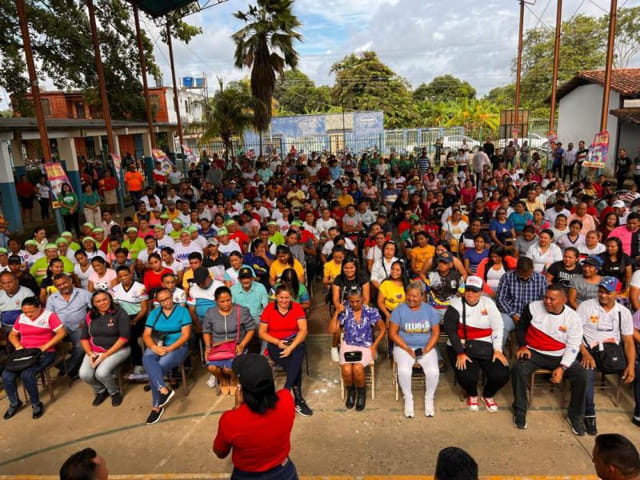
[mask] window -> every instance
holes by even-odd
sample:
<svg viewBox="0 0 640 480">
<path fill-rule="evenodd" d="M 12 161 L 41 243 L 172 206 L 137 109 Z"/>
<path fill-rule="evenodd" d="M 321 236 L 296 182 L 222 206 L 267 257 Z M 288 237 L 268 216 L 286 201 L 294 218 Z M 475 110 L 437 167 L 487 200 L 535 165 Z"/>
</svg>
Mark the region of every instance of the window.
<svg viewBox="0 0 640 480">
<path fill-rule="evenodd" d="M 50 101 L 48 98 L 43 98 L 42 97 L 41 102 L 44 117 L 45 116 L 51 116 L 52 114 L 51 110 Z"/>
<path fill-rule="evenodd" d="M 76 113 L 76 117 L 79 118 L 86 118 L 85 114 L 85 110 L 84 103 L 82 102 L 76 102 L 75 105 Z"/>
</svg>

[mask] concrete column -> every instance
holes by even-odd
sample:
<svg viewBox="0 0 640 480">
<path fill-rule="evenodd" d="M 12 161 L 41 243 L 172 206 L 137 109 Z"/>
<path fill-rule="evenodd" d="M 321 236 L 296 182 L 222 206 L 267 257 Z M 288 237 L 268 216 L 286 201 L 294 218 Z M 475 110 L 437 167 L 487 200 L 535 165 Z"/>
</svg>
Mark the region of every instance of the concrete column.
<svg viewBox="0 0 640 480">
<path fill-rule="evenodd" d="M 97 136 L 93 135 L 94 148 L 96 156 L 99 156 L 103 149 L 101 138 L 101 135 Z"/>
<path fill-rule="evenodd" d="M 83 192 L 81 186 L 78 161 L 75 145 L 73 138 L 60 138 L 58 141 L 58 150 L 60 155 L 60 159 L 65 161 L 66 165 L 66 172 L 74 191 L 75 191 L 79 198 L 81 198 Z M 81 199 L 79 204 L 82 204 Z"/>
<path fill-rule="evenodd" d="M 9 223 L 9 231 L 13 233 L 22 233 L 24 229 L 22 220 L 20 207 L 15 186 L 15 181 L 11 166 L 9 150 L 7 141 L 3 140 L 0 143 L 0 195 L 2 199 L 2 209 L 4 217 Z"/>
<path fill-rule="evenodd" d="M 141 134 L 143 146 L 143 155 L 145 158 L 148 157 L 152 157 L 152 153 L 151 138 L 150 134 L 147 132 Z"/>
<path fill-rule="evenodd" d="M 22 175 L 26 175 L 26 170 L 25 159 L 23 155 L 22 146 L 22 140 L 11 140 L 11 153 L 14 163 L 15 170 L 17 179 L 20 179 Z"/>
</svg>

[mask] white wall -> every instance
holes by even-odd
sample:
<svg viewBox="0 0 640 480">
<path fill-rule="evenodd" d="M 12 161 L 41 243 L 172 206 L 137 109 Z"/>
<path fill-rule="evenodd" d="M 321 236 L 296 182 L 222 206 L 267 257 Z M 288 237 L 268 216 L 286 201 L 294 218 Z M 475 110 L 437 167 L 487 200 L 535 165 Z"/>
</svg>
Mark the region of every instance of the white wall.
<svg viewBox="0 0 640 480">
<path fill-rule="evenodd" d="M 558 137 L 565 147 L 569 142 L 573 142 L 576 147 L 579 140 L 584 140 L 587 146 L 592 143 L 593 135 L 599 131 L 602 106 L 603 87 L 595 84 L 588 84 L 576 88 L 560 100 L 558 110 Z M 606 175 L 613 175 L 615 154 L 617 148 L 615 144 L 618 125 L 618 119 L 609 114 L 608 121 L 608 129 L 610 136 L 609 155 L 605 171 Z M 609 110 L 619 108 L 620 97 L 618 93 L 612 90 L 610 94 Z"/>
<path fill-rule="evenodd" d="M 204 95 L 196 91 L 180 89 L 178 91 L 178 98 L 180 105 L 180 109 L 181 119 L 184 126 L 195 121 L 202 121 L 204 113 L 204 107 L 203 103 L 205 99 Z M 177 123 L 177 117 L 174 106 L 173 91 L 172 87 L 167 87 L 166 92 L 166 100 L 168 117 L 169 123 Z"/>
</svg>

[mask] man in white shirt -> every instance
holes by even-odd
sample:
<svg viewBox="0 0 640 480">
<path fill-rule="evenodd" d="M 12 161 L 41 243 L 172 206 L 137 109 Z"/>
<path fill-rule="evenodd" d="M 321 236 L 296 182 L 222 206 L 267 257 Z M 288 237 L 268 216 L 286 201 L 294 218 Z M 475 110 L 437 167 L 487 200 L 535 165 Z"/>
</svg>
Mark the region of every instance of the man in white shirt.
<svg viewBox="0 0 640 480">
<path fill-rule="evenodd" d="M 562 178 L 564 182 L 569 175 L 570 182 L 573 182 L 573 178 L 574 168 L 576 161 L 576 151 L 572 148 L 574 147 L 573 143 L 569 143 L 567 149 L 564 153 L 562 161 L 563 169 L 563 174 Z"/>
<path fill-rule="evenodd" d="M 606 276 L 601 279 L 598 288 L 598 297 L 581 303 L 578 307 L 577 312 L 583 323 L 583 341 L 580 345 L 581 364 L 587 371 L 588 375 L 585 411 L 585 424 L 586 432 L 590 435 L 597 435 L 596 417 L 594 399 L 594 386 L 596 370 L 607 371 L 607 366 L 604 361 L 606 351 L 608 356 L 614 356 L 623 352 L 626 359 L 626 367 L 620 370 L 624 382 L 629 383 L 633 381 L 637 372 L 635 343 L 633 338 L 634 330 L 632 315 L 629 309 L 617 302 L 617 294 L 621 286 L 620 282 L 616 277 Z M 613 344 L 619 346 L 615 352 Z"/>
<path fill-rule="evenodd" d="M 556 217 L 562 213 L 568 219 L 571 213 L 566 207 L 566 202 L 563 200 L 557 200 L 554 205 L 554 206 L 546 210 L 544 217 L 551 225 L 555 225 Z"/>
</svg>

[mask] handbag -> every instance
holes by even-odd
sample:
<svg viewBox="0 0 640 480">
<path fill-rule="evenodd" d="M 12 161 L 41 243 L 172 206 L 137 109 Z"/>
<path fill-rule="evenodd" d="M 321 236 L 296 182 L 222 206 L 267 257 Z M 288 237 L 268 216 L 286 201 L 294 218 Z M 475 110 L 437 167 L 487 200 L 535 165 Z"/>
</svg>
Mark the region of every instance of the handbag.
<svg viewBox="0 0 640 480">
<path fill-rule="evenodd" d="M 464 346 L 465 352 L 470 358 L 480 360 L 491 360 L 493 357 L 493 345 L 489 342 L 477 340 L 469 340 L 467 337 L 466 312 L 466 302 L 463 297 L 462 302 L 462 318 L 465 344 Z"/>
<path fill-rule="evenodd" d="M 38 348 L 25 348 L 20 350 L 16 350 L 9 353 L 6 365 L 4 366 L 5 370 L 16 373 L 31 367 L 35 366 L 42 357 L 44 353 Z"/>
<path fill-rule="evenodd" d="M 236 306 L 237 320 L 237 333 L 235 339 L 226 341 L 212 347 L 207 357 L 207 361 L 216 361 L 229 360 L 235 358 L 236 354 L 236 346 L 240 337 L 240 308 Z M 226 320 L 225 322 L 225 329 L 226 327 Z"/>
<path fill-rule="evenodd" d="M 601 343 L 595 350 L 587 346 L 590 353 L 594 359 L 597 367 L 602 373 L 608 374 L 621 372 L 628 366 L 623 347 L 618 343 L 606 342 L 608 343 Z M 618 312 L 619 326 L 619 331 L 621 335 L 621 312 Z"/>
</svg>

